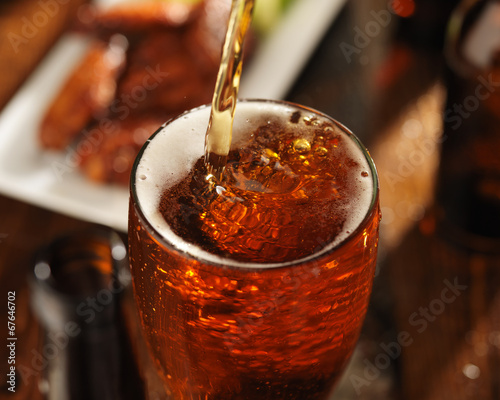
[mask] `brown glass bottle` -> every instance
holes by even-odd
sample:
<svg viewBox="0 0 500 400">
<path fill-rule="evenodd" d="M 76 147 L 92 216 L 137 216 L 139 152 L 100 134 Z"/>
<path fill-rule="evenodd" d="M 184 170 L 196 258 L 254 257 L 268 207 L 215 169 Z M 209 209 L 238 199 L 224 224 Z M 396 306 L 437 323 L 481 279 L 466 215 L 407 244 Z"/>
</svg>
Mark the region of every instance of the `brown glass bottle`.
<svg viewBox="0 0 500 400">
<path fill-rule="evenodd" d="M 439 231 L 461 242 L 476 242 L 483 246 L 500 237 L 500 1 L 466 0 L 460 4 L 451 17 L 445 50 L 447 59 L 447 65 L 445 77 L 448 95 L 443 113 L 443 131 L 441 147 L 441 160 L 437 176 L 435 208 Z"/>
<path fill-rule="evenodd" d="M 37 254 L 32 280 L 31 300 L 33 309 L 43 329 L 43 340 L 39 349 L 34 350 L 33 365 L 39 373 L 39 385 L 45 399 L 86 400 L 144 400 L 143 381 L 137 366 L 125 320 L 122 310 L 124 297 L 130 283 L 126 248 L 119 235 L 110 229 L 102 227 L 75 232 L 55 240 Z"/>
</svg>

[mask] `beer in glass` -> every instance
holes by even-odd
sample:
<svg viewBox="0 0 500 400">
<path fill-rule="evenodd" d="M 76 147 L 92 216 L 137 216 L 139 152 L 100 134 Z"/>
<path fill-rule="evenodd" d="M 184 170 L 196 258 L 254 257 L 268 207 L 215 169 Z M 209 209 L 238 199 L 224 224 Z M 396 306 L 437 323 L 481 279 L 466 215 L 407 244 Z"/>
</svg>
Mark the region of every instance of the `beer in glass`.
<svg viewBox="0 0 500 400">
<path fill-rule="evenodd" d="M 132 173 L 129 230 L 129 249 L 134 288 L 145 338 L 168 393 L 175 399 L 274 399 L 324 399 L 328 397 L 354 349 L 367 308 L 375 270 L 379 220 L 378 183 L 376 171 L 370 156 L 354 135 L 333 119 L 309 108 L 279 101 L 248 100 L 237 103 L 231 146 L 223 180 L 217 181 L 204 173 L 204 138 L 210 114 L 210 106 L 194 109 L 168 122 L 151 137 L 139 154 Z"/>
</svg>

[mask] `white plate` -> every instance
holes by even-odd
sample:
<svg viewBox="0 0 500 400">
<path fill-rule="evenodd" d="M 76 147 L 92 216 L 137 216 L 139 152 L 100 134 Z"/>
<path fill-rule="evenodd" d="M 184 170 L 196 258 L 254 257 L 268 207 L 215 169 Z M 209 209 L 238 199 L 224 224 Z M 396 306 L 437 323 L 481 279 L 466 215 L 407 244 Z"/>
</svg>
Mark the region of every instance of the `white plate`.
<svg viewBox="0 0 500 400">
<path fill-rule="evenodd" d="M 52 100 L 66 79 L 84 55 L 89 43 L 79 35 L 67 34 L 60 40 L 26 83 L 18 92 L 0 114 L 0 193 L 61 213 L 85 220 L 106 225 L 121 231 L 127 231 L 128 190 L 122 187 L 92 183 L 79 174 L 78 169 L 73 167 L 75 161 L 66 155 L 44 151 L 37 146 L 38 126 Z M 328 28 L 343 6 L 346 0 L 297 0 L 284 16 L 276 28 L 259 48 L 252 61 L 245 69 L 240 91 L 240 97 L 280 99 L 284 97 Z"/>
</svg>

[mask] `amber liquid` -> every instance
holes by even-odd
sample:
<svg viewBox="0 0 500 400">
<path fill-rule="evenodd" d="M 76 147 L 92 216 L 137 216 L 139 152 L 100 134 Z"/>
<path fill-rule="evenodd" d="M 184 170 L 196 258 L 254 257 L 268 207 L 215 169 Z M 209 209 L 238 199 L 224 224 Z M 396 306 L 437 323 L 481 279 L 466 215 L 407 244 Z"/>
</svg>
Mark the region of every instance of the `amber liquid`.
<svg viewBox="0 0 500 400">
<path fill-rule="evenodd" d="M 243 47 L 245 35 L 251 22 L 254 0 L 234 0 L 232 7 L 220 65 L 212 102 L 211 114 L 205 140 L 205 163 L 209 174 L 221 180 L 225 168 L 232 137 L 232 129 L 240 79 L 242 73 Z"/>
<path fill-rule="evenodd" d="M 182 252 L 158 237 L 133 200 L 130 209 L 130 252 L 134 284 L 144 331 L 151 350 L 167 389 L 175 399 L 260 399 L 326 399 L 340 375 L 356 343 L 368 303 L 375 267 L 379 217 L 377 201 L 360 226 L 336 248 L 321 253 L 346 227 L 349 215 L 344 206 L 355 200 L 356 191 L 353 182 L 366 178 L 356 161 L 341 151 L 348 138 L 331 125 L 294 115 L 296 124 L 288 130 L 273 121 L 249 133 L 249 139 L 229 153 L 226 177 L 215 190 L 205 190 L 202 158 L 187 177 L 163 193 L 161 209 L 170 227 L 184 240 L 226 259 L 227 263 L 215 264 Z M 277 263 L 305 258 L 302 262 L 267 269 L 263 263 Z M 304 136 L 299 126 L 308 127 Z M 244 266 L 234 265 L 235 260 Z"/>
</svg>

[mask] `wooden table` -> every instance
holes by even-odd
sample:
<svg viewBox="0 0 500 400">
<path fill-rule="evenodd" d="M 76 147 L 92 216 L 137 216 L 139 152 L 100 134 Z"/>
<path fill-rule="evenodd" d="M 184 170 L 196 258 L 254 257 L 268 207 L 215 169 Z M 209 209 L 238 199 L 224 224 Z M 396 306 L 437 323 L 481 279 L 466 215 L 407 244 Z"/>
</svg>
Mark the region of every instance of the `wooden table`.
<svg viewBox="0 0 500 400">
<path fill-rule="evenodd" d="M 498 257 L 464 251 L 435 236 L 432 229 L 432 219 L 426 215 L 433 198 L 433 180 L 439 158 L 438 143 L 445 90 L 439 78 L 441 55 L 426 47 L 415 48 L 394 38 L 395 16 L 391 25 L 372 38 L 372 42 L 349 59 L 342 51 L 340 43 L 353 43 L 354 27 L 368 26 L 372 10 L 380 10 L 387 2 L 352 1 L 329 31 L 307 67 L 289 94 L 288 99 L 314 107 L 336 117 L 356 132 L 371 151 L 379 170 L 383 219 L 381 227 L 380 262 L 370 310 L 358 351 L 336 395 L 335 399 L 491 399 L 500 399 L 500 262 Z M 0 398 L 25 399 L 42 399 L 39 389 L 40 373 L 34 370 L 34 357 L 41 344 L 41 330 L 30 309 L 27 276 L 32 271 L 35 251 L 59 235 L 95 225 L 0 195 L 0 295 L 4 304 L 0 317 L 0 376 Z M 0 106 L 4 105 L 63 31 L 84 1 L 52 1 L 59 7 L 48 23 L 42 23 L 41 2 L 20 0 L 0 4 L 0 29 L 4 40 L 0 46 Z M 16 293 L 16 365 L 26 367 L 17 381 L 15 395 L 7 391 L 6 375 L 8 371 L 7 326 L 7 299 L 9 291 Z M 26 26 L 34 19 L 38 18 L 37 33 L 28 39 Z M 407 163 L 416 155 L 420 155 L 419 162 Z"/>
</svg>

